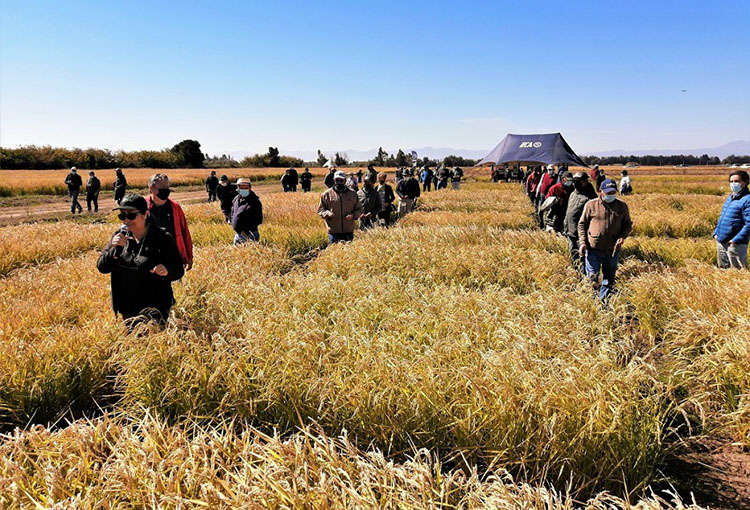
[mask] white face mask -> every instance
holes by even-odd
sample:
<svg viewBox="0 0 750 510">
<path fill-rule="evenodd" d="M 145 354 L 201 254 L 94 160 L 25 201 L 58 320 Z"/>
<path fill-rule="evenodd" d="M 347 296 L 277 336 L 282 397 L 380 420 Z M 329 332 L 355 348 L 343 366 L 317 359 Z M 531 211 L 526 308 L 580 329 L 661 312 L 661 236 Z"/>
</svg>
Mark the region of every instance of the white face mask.
<svg viewBox="0 0 750 510">
<path fill-rule="evenodd" d="M 609 203 L 613 202 L 616 198 L 616 196 L 607 194 L 602 197 L 605 202 Z"/>
<path fill-rule="evenodd" d="M 739 192 L 742 188 L 742 183 L 740 182 L 730 182 L 730 188 L 733 193 L 735 193 Z"/>
<path fill-rule="evenodd" d="M 246 197 L 249 195 L 250 191 L 249 189 L 239 189 L 238 192 L 241 197 Z"/>
</svg>

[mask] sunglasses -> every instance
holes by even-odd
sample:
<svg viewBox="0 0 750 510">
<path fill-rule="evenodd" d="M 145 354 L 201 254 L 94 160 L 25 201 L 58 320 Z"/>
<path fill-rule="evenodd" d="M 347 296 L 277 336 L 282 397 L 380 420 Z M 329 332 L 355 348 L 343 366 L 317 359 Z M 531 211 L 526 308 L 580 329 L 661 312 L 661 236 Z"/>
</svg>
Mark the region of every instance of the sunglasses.
<svg viewBox="0 0 750 510">
<path fill-rule="evenodd" d="M 119 220 L 126 220 L 124 219 L 130 220 L 135 220 L 139 213 L 137 212 L 124 213 L 120 212 L 117 216 Z"/>
</svg>

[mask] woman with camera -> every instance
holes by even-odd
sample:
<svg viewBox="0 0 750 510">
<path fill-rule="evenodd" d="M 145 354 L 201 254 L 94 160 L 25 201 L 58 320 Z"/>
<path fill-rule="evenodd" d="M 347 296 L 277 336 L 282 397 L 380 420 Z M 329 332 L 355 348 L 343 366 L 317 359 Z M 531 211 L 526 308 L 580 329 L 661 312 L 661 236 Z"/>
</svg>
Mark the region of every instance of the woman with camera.
<svg viewBox="0 0 750 510">
<path fill-rule="evenodd" d="M 118 218 L 124 223 L 114 235 L 100 256 L 97 265 L 99 272 L 111 274 L 111 286 L 112 304 L 114 312 L 121 315 L 130 330 L 137 324 L 151 319 L 161 325 L 165 324 L 174 301 L 171 282 L 180 279 L 184 273 L 181 255 L 173 238 L 166 230 L 155 225 L 149 215 L 147 201 L 138 194 L 127 194 L 121 200 L 118 207 L 113 210 L 119 210 Z"/>
</svg>

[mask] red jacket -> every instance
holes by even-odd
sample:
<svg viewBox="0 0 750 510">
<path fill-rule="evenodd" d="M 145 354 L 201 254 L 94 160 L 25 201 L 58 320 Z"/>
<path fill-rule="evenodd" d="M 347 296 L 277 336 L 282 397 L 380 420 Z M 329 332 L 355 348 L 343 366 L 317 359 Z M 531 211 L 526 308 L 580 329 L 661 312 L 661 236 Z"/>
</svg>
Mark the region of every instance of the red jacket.
<svg viewBox="0 0 750 510">
<path fill-rule="evenodd" d="M 183 264 L 187 264 L 192 263 L 193 257 L 193 247 L 192 240 L 184 213 L 181 207 L 177 202 L 167 199 L 172 207 L 175 235 L 175 240 L 183 262 Z M 147 199 L 149 211 L 155 205 L 150 195 Z"/>
<path fill-rule="evenodd" d="M 526 191 L 527 195 L 531 195 L 536 192 L 536 188 L 540 181 L 541 175 L 533 172 L 528 176 L 526 183 Z"/>
<path fill-rule="evenodd" d="M 556 174 L 551 174 L 548 172 L 544 172 L 540 189 L 540 193 L 542 197 L 547 197 L 547 193 L 550 188 L 556 183 L 557 178 Z"/>
<path fill-rule="evenodd" d="M 556 196 L 560 198 L 567 198 L 568 194 L 569 194 L 564 187 L 562 183 L 558 183 L 549 188 L 547 194 L 547 198 L 552 196 Z"/>
</svg>

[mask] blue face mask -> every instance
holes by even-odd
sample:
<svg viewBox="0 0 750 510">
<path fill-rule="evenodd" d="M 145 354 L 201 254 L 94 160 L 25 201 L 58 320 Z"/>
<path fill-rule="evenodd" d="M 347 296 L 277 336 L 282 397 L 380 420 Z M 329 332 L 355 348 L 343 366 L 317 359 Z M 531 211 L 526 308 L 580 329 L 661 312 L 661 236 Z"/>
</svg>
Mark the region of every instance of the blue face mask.
<svg viewBox="0 0 750 510">
<path fill-rule="evenodd" d="M 245 189 L 239 189 L 238 192 L 241 197 L 246 197 L 249 195 L 250 191 L 251 190 Z"/>
<path fill-rule="evenodd" d="M 730 184 L 730 188 L 733 193 L 738 193 L 742 188 L 742 183 L 735 182 L 731 182 Z"/>
<path fill-rule="evenodd" d="M 602 197 L 605 202 L 609 203 L 613 202 L 616 198 L 616 196 L 607 194 Z"/>
</svg>

